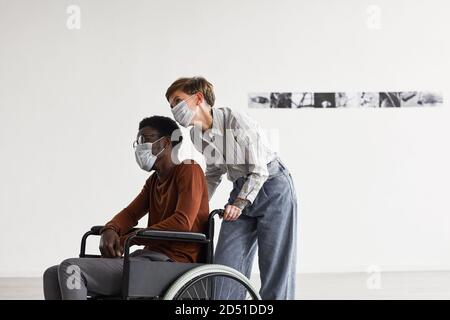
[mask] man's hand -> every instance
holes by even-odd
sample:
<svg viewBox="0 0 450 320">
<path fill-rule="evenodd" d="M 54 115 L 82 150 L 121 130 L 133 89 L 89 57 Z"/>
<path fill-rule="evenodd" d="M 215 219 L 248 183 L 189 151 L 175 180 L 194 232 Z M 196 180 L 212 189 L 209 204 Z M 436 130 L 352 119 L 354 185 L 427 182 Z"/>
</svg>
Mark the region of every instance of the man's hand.
<svg viewBox="0 0 450 320">
<path fill-rule="evenodd" d="M 123 248 L 121 248 L 120 244 L 120 240 L 119 236 L 114 230 L 110 229 L 107 229 L 102 233 L 99 247 L 102 257 L 110 258 L 121 257 L 123 252 Z"/>
</svg>

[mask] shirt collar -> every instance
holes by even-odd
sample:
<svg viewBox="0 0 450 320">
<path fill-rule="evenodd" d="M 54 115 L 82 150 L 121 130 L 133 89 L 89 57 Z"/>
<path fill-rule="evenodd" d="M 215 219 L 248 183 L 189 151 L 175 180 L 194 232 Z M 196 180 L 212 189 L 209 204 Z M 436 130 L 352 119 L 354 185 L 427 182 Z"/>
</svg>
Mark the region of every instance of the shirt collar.
<svg viewBox="0 0 450 320">
<path fill-rule="evenodd" d="M 223 121 L 224 114 L 223 110 L 222 110 L 218 108 L 214 108 L 214 111 L 212 108 L 211 112 L 213 120 L 212 127 L 209 129 L 204 133 L 200 130 L 194 126 L 190 129 L 191 140 L 195 142 L 195 134 L 199 134 L 200 135 L 200 139 L 208 143 L 209 143 L 213 140 L 211 138 L 214 136 L 220 136 L 220 137 L 224 136 L 224 119 Z"/>
</svg>

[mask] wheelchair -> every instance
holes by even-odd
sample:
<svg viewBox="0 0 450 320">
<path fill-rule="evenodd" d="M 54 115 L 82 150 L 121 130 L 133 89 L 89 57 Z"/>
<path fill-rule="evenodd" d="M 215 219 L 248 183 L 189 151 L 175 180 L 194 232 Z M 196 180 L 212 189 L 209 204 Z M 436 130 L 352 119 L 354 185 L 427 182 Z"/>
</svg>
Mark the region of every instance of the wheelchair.
<svg viewBox="0 0 450 320">
<path fill-rule="evenodd" d="M 181 232 L 134 228 L 130 231 L 131 235 L 125 240 L 123 263 L 124 263 L 121 296 L 101 296 L 88 293 L 88 300 L 98 300 L 122 299 L 129 300 L 153 299 L 172 300 L 233 300 L 237 299 L 254 300 L 261 300 L 259 293 L 251 284 L 248 278 L 233 268 L 213 263 L 214 259 L 214 221 L 217 216 L 223 216 L 224 209 L 215 209 L 208 216 L 208 226 L 206 234 L 189 232 Z M 150 240 L 192 242 L 201 244 L 199 263 L 187 263 L 160 261 L 144 261 L 130 256 L 130 250 L 136 240 Z M 103 226 L 94 226 L 84 234 L 81 241 L 80 258 L 100 258 L 101 255 L 86 254 L 86 246 L 87 238 L 92 235 L 99 236 Z"/>
</svg>

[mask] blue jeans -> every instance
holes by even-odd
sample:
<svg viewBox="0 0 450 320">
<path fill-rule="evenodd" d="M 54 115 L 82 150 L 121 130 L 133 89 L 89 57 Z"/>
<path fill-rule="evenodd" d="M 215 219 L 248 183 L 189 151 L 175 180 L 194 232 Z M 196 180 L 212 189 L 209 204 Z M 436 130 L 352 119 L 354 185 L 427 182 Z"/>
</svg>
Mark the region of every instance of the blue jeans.
<svg viewBox="0 0 450 320">
<path fill-rule="evenodd" d="M 259 264 L 261 280 L 261 287 L 260 294 L 263 300 L 282 299 L 295 299 L 296 252 L 297 206 L 297 196 L 291 175 L 279 158 L 268 164 L 269 177 L 259 192 L 254 202 L 243 210 L 242 215 L 235 221 L 223 221 L 215 254 L 214 263 L 226 265 L 233 268 L 250 277 L 254 255 L 258 245 Z M 236 180 L 233 184 L 233 188 L 228 203 L 233 203 L 245 181 L 245 176 Z M 244 299 L 243 292 L 235 294 L 234 299 Z M 232 286 L 231 281 L 225 285 Z"/>
</svg>

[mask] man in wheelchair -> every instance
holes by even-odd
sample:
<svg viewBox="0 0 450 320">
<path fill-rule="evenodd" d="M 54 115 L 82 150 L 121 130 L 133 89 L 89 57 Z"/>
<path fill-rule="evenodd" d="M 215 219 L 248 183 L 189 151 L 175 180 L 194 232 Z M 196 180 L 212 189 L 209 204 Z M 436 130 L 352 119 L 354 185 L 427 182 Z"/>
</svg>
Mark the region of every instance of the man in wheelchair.
<svg viewBox="0 0 450 320">
<path fill-rule="evenodd" d="M 140 121 L 137 139 L 133 144 L 137 162 L 142 169 L 148 171 L 155 171 L 147 180 L 142 190 L 130 204 L 116 215 L 104 226 L 100 229 L 100 246 L 101 258 L 94 259 L 86 257 L 66 259 L 58 265 L 48 268 L 44 274 L 43 281 L 45 299 L 60 299 L 81 300 L 93 295 L 108 296 L 117 296 L 121 294 L 124 269 L 123 253 L 125 240 L 136 233 L 131 232 L 141 218 L 148 214 L 148 228 L 154 230 L 165 230 L 187 232 L 207 233 L 209 209 L 207 187 L 204 174 L 200 166 L 192 160 L 185 161 L 178 164 L 174 163 L 176 147 L 183 139 L 178 126 L 172 119 L 160 116 L 153 116 Z M 200 259 L 201 247 L 200 243 L 152 240 L 144 243 L 134 243 L 145 245 L 144 250 L 137 250 L 129 255 L 135 259 L 146 261 L 194 263 Z"/>
</svg>

